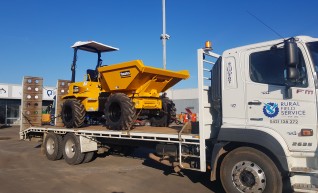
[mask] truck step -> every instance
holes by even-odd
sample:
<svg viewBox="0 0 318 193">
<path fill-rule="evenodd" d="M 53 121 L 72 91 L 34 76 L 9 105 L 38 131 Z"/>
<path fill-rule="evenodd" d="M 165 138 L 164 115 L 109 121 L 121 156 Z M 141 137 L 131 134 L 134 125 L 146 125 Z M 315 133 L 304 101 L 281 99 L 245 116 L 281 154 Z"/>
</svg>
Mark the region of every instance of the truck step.
<svg viewBox="0 0 318 193">
<path fill-rule="evenodd" d="M 291 167 L 291 172 L 294 173 L 299 173 L 308 174 L 312 174 L 316 176 L 317 175 L 318 177 L 318 170 L 312 169 L 314 168 L 302 167 L 293 167 L 292 169 Z"/>
<path fill-rule="evenodd" d="M 187 170 L 200 171 L 202 171 L 200 169 L 192 168 L 186 168 Z"/>
<path fill-rule="evenodd" d="M 197 155 L 185 154 L 180 155 L 183 157 L 188 157 L 199 158 L 201 157 Z"/>
<path fill-rule="evenodd" d="M 292 187 L 294 191 L 295 192 L 299 193 L 301 192 L 312 193 L 310 192 L 314 193 L 314 192 L 316 193 L 318 191 L 318 187 L 314 185 L 310 184 L 304 184 L 296 183 L 298 184 L 293 184 Z"/>
</svg>

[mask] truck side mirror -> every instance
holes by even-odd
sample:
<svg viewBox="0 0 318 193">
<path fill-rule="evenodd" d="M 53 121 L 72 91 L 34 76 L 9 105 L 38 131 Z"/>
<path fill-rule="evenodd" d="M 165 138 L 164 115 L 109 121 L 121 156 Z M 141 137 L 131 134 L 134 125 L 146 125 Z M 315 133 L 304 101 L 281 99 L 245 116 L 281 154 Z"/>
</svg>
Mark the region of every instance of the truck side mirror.
<svg viewBox="0 0 318 193">
<path fill-rule="evenodd" d="M 296 67 L 298 63 L 299 59 L 298 48 L 296 43 L 294 39 L 289 39 L 291 40 L 287 40 L 284 42 L 285 54 L 285 59 L 287 67 Z"/>
<path fill-rule="evenodd" d="M 285 40 L 284 44 L 285 54 L 286 68 L 287 72 L 287 76 L 286 78 L 288 82 L 296 82 L 299 78 L 299 72 L 297 68 L 297 66 L 299 62 L 299 57 L 298 48 L 294 38 L 292 38 L 288 40 Z"/>
<path fill-rule="evenodd" d="M 298 48 L 294 38 L 290 38 L 292 39 L 285 40 L 284 43 L 285 54 L 286 70 L 286 81 L 287 79 L 285 90 L 285 99 L 291 99 L 292 97 L 292 90 L 289 88 L 296 83 L 300 76 L 297 67 L 299 61 L 299 57 Z"/>
<path fill-rule="evenodd" d="M 295 80 L 299 79 L 299 70 L 297 68 L 293 67 L 288 67 L 287 70 L 287 80 Z"/>
</svg>

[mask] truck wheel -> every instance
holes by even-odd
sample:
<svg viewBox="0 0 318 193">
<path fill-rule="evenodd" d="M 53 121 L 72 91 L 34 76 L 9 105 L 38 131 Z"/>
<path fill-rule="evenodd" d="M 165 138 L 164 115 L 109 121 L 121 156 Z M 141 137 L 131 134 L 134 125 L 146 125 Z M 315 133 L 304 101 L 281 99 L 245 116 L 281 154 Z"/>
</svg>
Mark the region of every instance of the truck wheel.
<svg viewBox="0 0 318 193">
<path fill-rule="evenodd" d="M 94 150 L 93 152 L 86 152 L 85 155 L 83 162 L 83 163 L 87 163 L 91 161 L 92 161 L 93 158 L 95 154 Z"/>
<path fill-rule="evenodd" d="M 117 130 L 129 130 L 134 120 L 136 112 L 134 105 L 130 98 L 126 95 L 122 93 L 117 93 L 111 95 L 105 105 L 105 114 L 106 124 L 110 129 Z"/>
<path fill-rule="evenodd" d="M 176 120 L 176 110 L 175 105 L 171 99 L 170 101 L 170 99 L 166 97 L 162 99 L 162 110 L 158 111 L 157 114 L 153 115 L 150 120 L 152 126 L 162 127 L 166 127 L 175 120 Z"/>
<path fill-rule="evenodd" d="M 83 105 L 79 100 L 73 99 L 67 99 L 63 104 L 61 115 L 62 115 L 62 120 L 66 128 L 78 128 L 82 126 L 83 126 L 85 118 L 85 109 Z"/>
<path fill-rule="evenodd" d="M 253 192 L 268 193 L 281 193 L 283 185 L 282 182 L 282 177 L 280 172 L 273 161 L 265 154 L 253 148 L 247 147 L 240 147 L 228 153 L 224 159 L 221 164 L 220 172 L 220 176 L 222 184 L 226 192 L 231 193 Z"/>
<path fill-rule="evenodd" d="M 61 159 L 63 157 L 62 142 L 62 136 L 52 133 L 47 133 L 47 134 L 44 140 L 44 149 L 46 156 L 48 159 L 53 161 Z"/>
<path fill-rule="evenodd" d="M 63 142 L 63 156 L 66 162 L 71 165 L 76 165 L 82 163 L 84 159 L 85 154 L 81 152 L 80 144 L 79 139 L 76 135 L 72 133 L 69 133 L 65 135 Z"/>
</svg>

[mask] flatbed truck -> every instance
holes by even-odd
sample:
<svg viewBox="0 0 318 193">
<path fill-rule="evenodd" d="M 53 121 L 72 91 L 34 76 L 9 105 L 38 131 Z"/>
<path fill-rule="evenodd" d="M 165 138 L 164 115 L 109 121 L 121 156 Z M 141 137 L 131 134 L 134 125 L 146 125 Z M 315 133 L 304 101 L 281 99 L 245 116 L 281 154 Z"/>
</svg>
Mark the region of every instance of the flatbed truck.
<svg viewBox="0 0 318 193">
<path fill-rule="evenodd" d="M 42 78 L 25 77 L 23 84 L 22 119 L 20 135 L 21 139 L 29 139 L 33 137 L 40 137 L 44 139 L 43 147 L 48 159 L 53 160 L 64 158 L 68 164 L 78 164 L 90 161 L 94 152 L 102 151 L 113 144 L 122 145 L 134 145 L 143 146 L 151 144 L 156 149 L 156 153 L 149 155 L 151 159 L 173 167 L 176 172 L 186 169 L 202 172 L 210 172 L 211 182 L 219 178 L 225 191 L 229 193 L 254 192 L 277 193 L 283 192 L 283 182 L 288 181 L 287 185 L 295 192 L 318 192 L 317 124 L 318 52 L 318 39 L 306 36 L 298 36 L 290 38 L 281 39 L 253 44 L 227 50 L 220 55 L 214 53 L 208 42 L 204 48 L 197 49 L 198 65 L 198 89 L 199 95 L 198 132 L 188 130 L 188 124 L 180 127 L 170 126 L 166 127 L 137 126 L 128 131 L 110 130 L 103 126 L 93 126 L 69 129 L 62 126 L 57 121 L 55 126 L 42 126 L 37 112 L 41 107 L 41 90 Z M 66 90 L 58 86 L 57 91 L 65 94 Z M 58 114 L 59 108 L 57 103 L 56 109 Z"/>
</svg>

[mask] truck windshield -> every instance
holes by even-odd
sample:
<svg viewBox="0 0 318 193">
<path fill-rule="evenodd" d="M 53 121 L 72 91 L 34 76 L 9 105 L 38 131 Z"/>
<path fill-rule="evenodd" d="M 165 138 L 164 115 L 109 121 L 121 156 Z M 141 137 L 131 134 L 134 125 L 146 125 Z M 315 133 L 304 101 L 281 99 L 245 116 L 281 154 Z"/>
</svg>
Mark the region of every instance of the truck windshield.
<svg viewBox="0 0 318 193">
<path fill-rule="evenodd" d="M 310 52 L 311 57 L 314 64 L 315 70 L 318 74 L 318 42 L 310 42 L 312 43 L 307 43 L 308 48 Z"/>
</svg>

